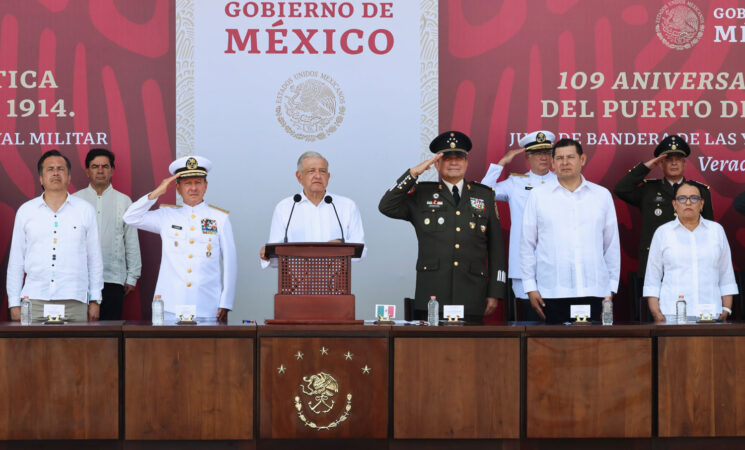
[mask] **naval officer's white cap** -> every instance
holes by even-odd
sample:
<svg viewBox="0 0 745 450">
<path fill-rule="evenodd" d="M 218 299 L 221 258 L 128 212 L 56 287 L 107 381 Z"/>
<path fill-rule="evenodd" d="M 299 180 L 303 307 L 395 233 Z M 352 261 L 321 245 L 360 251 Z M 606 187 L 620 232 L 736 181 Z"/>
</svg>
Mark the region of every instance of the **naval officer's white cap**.
<svg viewBox="0 0 745 450">
<path fill-rule="evenodd" d="M 212 163 L 207 158 L 196 155 L 192 155 L 190 156 L 185 156 L 177 159 L 169 165 L 169 171 L 172 175 L 179 174 L 179 178 L 188 177 L 206 177 L 208 172 L 212 169 Z"/>
<path fill-rule="evenodd" d="M 519 145 L 523 148 L 525 148 L 527 152 L 546 149 L 550 149 L 555 141 L 555 136 L 551 131 L 540 130 L 542 131 L 537 131 L 527 134 L 526 136 L 519 140 Z"/>
</svg>

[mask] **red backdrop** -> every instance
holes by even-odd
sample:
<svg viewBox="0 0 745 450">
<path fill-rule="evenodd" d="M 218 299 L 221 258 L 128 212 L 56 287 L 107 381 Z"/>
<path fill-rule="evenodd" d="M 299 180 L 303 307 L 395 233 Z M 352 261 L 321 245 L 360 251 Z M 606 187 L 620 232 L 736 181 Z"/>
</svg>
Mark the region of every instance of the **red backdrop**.
<svg viewBox="0 0 745 450">
<path fill-rule="evenodd" d="M 723 0 L 695 1 L 704 18 L 704 32 L 698 43 L 688 50 L 674 50 L 664 45 L 655 30 L 658 12 L 668 3 L 662 1 L 524 0 L 451 0 L 439 2 L 440 26 L 440 129 L 459 129 L 471 135 L 475 147 L 470 158 L 468 178 L 478 180 L 482 178 L 489 163 L 497 162 L 510 146 L 510 133 L 544 129 L 565 133 L 718 133 L 739 132 L 743 118 L 722 118 L 716 112 L 720 100 L 745 100 L 744 90 L 683 90 L 679 89 L 615 90 L 611 87 L 619 72 L 727 72 L 741 72 L 745 43 L 715 42 L 715 26 L 741 25 L 737 20 L 714 19 L 715 8 L 736 8 L 739 2 Z M 729 160 L 742 158 L 743 138 L 739 136 L 735 144 L 694 145 L 686 169 L 686 177 L 711 185 L 714 215 L 727 231 L 736 267 L 742 267 L 745 260 L 745 231 L 741 228 L 745 219 L 731 208 L 732 199 L 742 190 L 745 177 L 741 171 L 725 172 L 702 171 L 698 156 Z M 582 140 L 589 159 L 584 171 L 585 177 L 610 189 L 634 164 L 651 159 L 654 145 L 588 145 Z M 699 118 L 601 117 L 599 104 L 604 100 L 708 100 L 716 108 L 709 118 Z M 629 271 L 636 271 L 640 217 L 639 211 L 616 198 L 622 249 L 622 280 Z M 595 118 L 559 116 L 541 118 L 543 99 L 558 100 L 586 100 L 595 113 Z M 561 72 L 602 72 L 606 81 L 600 89 L 559 89 Z M 506 241 L 510 224 L 508 206 L 501 202 L 499 209 Z M 506 173 L 527 171 L 524 158 L 518 157 L 505 169 Z M 662 173 L 654 172 L 649 176 L 660 177 Z M 618 297 L 625 302 L 625 291 Z"/>
<path fill-rule="evenodd" d="M 29 133 L 48 132 L 102 132 L 107 134 L 108 146 L 116 154 L 116 167 L 113 182 L 116 189 L 135 198 L 147 192 L 167 174 L 167 167 L 175 153 L 175 40 L 174 36 L 175 6 L 173 0 L 4 0 L 0 6 L 0 70 L 21 72 L 32 70 L 37 72 L 39 82 L 44 71 L 51 71 L 58 88 L 10 88 L 8 77 L 0 77 L 0 133 L 21 133 L 26 145 L 0 145 L 0 253 L 2 260 L 0 275 L 4 303 L 0 310 L 0 321 L 7 317 L 5 286 L 9 247 L 15 212 L 22 203 L 41 194 L 36 166 L 38 159 L 43 152 L 56 147 L 72 161 L 71 193 L 88 184 L 84 171 L 84 159 L 90 145 L 30 145 Z M 160 261 L 160 244 L 158 235 L 140 233 L 144 270 L 137 291 L 125 301 L 125 318 L 139 319 L 150 303 L 139 299 L 151 297 L 157 275 L 156 261 Z M 48 106 L 63 98 L 67 110 L 75 112 L 73 117 L 39 117 L 38 113 L 25 117 L 10 117 L 7 101 L 12 100 L 18 105 L 24 99 L 47 100 Z"/>
</svg>

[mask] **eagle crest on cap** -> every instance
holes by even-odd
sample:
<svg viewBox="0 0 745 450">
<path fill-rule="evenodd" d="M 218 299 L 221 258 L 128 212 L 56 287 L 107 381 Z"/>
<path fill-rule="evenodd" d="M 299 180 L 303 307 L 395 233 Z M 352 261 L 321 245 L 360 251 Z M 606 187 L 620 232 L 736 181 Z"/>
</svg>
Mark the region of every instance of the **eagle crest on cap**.
<svg viewBox="0 0 745 450">
<path fill-rule="evenodd" d="M 541 143 L 545 142 L 546 138 L 545 134 L 541 132 L 539 132 L 536 137 L 536 142 Z"/>
<path fill-rule="evenodd" d="M 198 166 L 197 160 L 195 158 L 191 157 L 186 161 L 186 167 L 187 169 L 192 170 L 196 169 Z"/>
</svg>

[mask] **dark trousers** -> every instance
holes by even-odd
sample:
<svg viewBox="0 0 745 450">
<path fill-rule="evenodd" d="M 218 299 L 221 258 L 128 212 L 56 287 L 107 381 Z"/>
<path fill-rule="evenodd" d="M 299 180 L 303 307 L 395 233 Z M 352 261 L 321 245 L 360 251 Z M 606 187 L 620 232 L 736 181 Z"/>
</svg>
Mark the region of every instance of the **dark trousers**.
<svg viewBox="0 0 745 450">
<path fill-rule="evenodd" d="M 121 320 L 122 316 L 124 296 L 124 286 L 119 284 L 111 283 L 104 283 L 104 287 L 102 291 L 102 302 L 100 312 L 100 320 Z"/>
<path fill-rule="evenodd" d="M 602 298 L 598 297 L 581 297 L 579 298 L 557 298 L 551 299 L 543 298 L 545 305 L 543 310 L 546 317 L 546 324 L 558 324 L 570 321 L 570 309 L 571 305 L 585 305 L 589 304 L 591 307 L 591 321 L 600 321 L 602 310 Z"/>
</svg>

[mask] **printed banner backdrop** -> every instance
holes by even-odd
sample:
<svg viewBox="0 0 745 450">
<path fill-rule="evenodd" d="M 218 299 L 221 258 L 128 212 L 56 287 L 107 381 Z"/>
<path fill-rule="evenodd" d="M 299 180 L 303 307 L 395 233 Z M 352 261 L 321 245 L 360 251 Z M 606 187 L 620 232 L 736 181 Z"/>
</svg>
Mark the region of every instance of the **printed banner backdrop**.
<svg viewBox="0 0 745 450">
<path fill-rule="evenodd" d="M 611 189 L 632 166 L 652 158 L 655 146 L 666 134 L 682 134 L 691 144 L 692 152 L 687 162 L 686 177 L 710 185 L 715 218 L 724 226 L 729 238 L 736 270 L 745 263 L 745 219 L 731 208 L 732 199 L 744 189 L 745 168 L 743 119 L 745 115 L 745 81 L 743 73 L 745 7 L 742 2 L 722 0 L 618 1 L 561 0 L 531 1 L 450 0 L 440 2 L 440 128 L 460 129 L 471 134 L 475 147 L 470 160 L 468 178 L 481 179 L 490 163 L 496 163 L 508 149 L 517 148 L 518 135 L 543 128 L 579 140 L 588 156 L 584 177 Z M 622 288 L 628 272 L 636 271 L 640 217 L 639 210 L 616 198 L 622 249 Z M 524 173 L 527 169 L 524 157 L 518 156 L 504 171 Z M 506 239 L 510 223 L 508 207 L 503 202 L 499 208 Z M 649 177 L 662 177 L 658 168 Z M 625 292 L 617 297 L 625 303 Z"/>
<path fill-rule="evenodd" d="M 436 130 L 437 5 L 434 1 L 362 2 L 281 2 L 184 2 L 178 2 L 178 112 L 179 154 L 196 153 L 210 158 L 215 165 L 209 176 L 208 203 L 230 211 L 238 252 L 239 274 L 234 317 L 260 320 L 273 317 L 273 298 L 277 288 L 277 269 L 260 269 L 258 253 L 267 240 L 274 206 L 281 200 L 303 190 L 295 176 L 297 158 L 306 150 L 321 152 L 330 162 L 329 192 L 354 199 L 361 212 L 368 251 L 365 259 L 353 264 L 353 291 L 357 299 L 357 318 L 374 318 L 375 303 L 399 304 L 414 292 L 416 239 L 410 224 L 383 217 L 376 208 L 381 197 L 403 172 L 420 161 L 427 143 Z"/>
<path fill-rule="evenodd" d="M 134 198 L 146 193 L 167 174 L 167 167 L 175 152 L 174 2 L 167 0 L 37 0 L 4 0 L 0 6 L 0 216 L 0 276 L 3 304 L 0 308 L 0 321 L 7 318 L 7 295 L 5 291 L 9 249 L 15 213 L 22 203 L 41 194 L 36 165 L 41 153 L 56 148 L 69 158 L 72 164 L 72 180 L 68 191 L 75 192 L 89 184 L 84 170 L 85 155 L 91 147 L 110 148 L 117 155 L 113 184 L 116 189 Z M 160 257 L 160 238 L 140 232 L 143 263 L 142 277 L 135 292 L 126 298 L 124 318 L 139 319 L 150 308 L 150 301 L 140 303 L 141 294 L 145 299 L 153 293 Z"/>
</svg>

